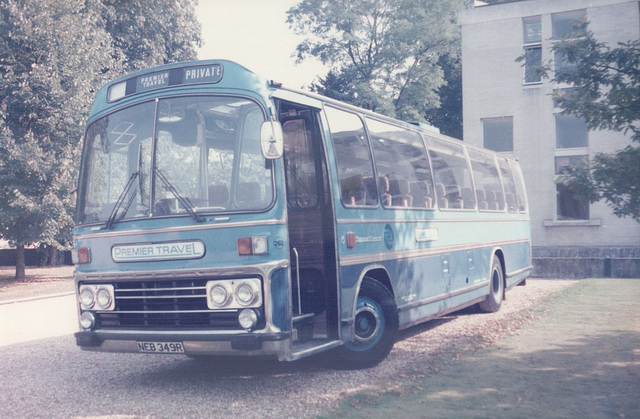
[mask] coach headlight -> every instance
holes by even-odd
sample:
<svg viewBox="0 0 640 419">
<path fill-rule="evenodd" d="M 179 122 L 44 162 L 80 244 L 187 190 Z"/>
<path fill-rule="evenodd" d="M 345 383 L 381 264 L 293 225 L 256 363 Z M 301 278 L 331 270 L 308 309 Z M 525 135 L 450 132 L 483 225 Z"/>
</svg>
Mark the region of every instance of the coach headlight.
<svg viewBox="0 0 640 419">
<path fill-rule="evenodd" d="M 228 279 L 208 281 L 206 284 L 206 296 L 208 308 L 214 310 L 219 309 L 230 310 L 244 308 L 256 308 L 261 306 L 263 302 L 261 281 L 257 278 L 244 278 L 242 279 Z"/>
<path fill-rule="evenodd" d="M 100 285 L 85 285 L 80 285 L 79 294 L 79 302 L 82 310 L 99 310 L 103 311 L 108 310 L 113 310 L 115 307 L 115 299 L 114 286 L 106 284 Z"/>
<path fill-rule="evenodd" d="M 81 286 L 79 296 L 79 300 L 82 310 L 88 310 L 94 307 L 95 301 L 95 294 L 92 288 L 87 286 Z"/>
<path fill-rule="evenodd" d="M 214 284 L 210 288 L 208 292 L 208 304 L 213 308 L 221 308 L 226 306 L 230 301 L 231 294 L 229 290 L 227 285 L 223 283 Z"/>
<path fill-rule="evenodd" d="M 96 294 L 96 309 L 101 310 L 109 310 L 113 309 L 114 301 L 115 303 L 114 294 L 114 287 L 111 285 L 102 285 L 98 287 Z"/>
<path fill-rule="evenodd" d="M 246 330 L 251 330 L 257 324 L 258 318 L 256 312 L 252 309 L 243 309 L 238 316 L 238 320 L 241 327 Z"/>
<path fill-rule="evenodd" d="M 85 330 L 91 330 L 95 325 L 95 317 L 93 313 L 91 312 L 83 312 L 81 316 L 80 317 L 80 326 Z"/>
<path fill-rule="evenodd" d="M 258 294 L 258 290 L 253 287 L 251 283 L 247 282 L 243 282 L 237 286 L 235 293 L 236 301 L 242 306 L 248 306 L 255 302 Z"/>
</svg>

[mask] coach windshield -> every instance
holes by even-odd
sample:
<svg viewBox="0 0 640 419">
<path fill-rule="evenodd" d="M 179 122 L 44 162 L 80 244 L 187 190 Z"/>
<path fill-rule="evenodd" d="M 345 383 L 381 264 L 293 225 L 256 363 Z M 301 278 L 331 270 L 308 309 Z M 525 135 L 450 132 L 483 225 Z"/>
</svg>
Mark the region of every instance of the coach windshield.
<svg viewBox="0 0 640 419">
<path fill-rule="evenodd" d="M 263 110 L 254 102 L 246 98 L 211 96 L 189 96 L 163 99 L 137 104 L 98 119 L 89 126 L 85 138 L 83 166 L 81 170 L 77 219 L 78 224 L 103 223 L 109 229 L 119 220 L 145 217 L 190 216 L 197 221 L 202 220 L 199 214 L 265 210 L 273 201 L 273 189 L 271 163 L 263 157 L 260 141 L 261 126 L 265 119 Z"/>
</svg>

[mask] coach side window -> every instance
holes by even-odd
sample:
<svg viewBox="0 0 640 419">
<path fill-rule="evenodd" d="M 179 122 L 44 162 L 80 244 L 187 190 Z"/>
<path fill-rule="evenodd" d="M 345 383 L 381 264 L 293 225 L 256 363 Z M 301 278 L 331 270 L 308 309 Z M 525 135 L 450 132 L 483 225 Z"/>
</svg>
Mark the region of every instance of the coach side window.
<svg viewBox="0 0 640 419">
<path fill-rule="evenodd" d="M 433 183 L 423 141 L 418 133 L 382 122 L 367 118 L 366 122 L 374 154 L 378 178 L 378 184 L 382 205 L 387 207 L 435 208 L 435 196 L 433 190 Z"/>
<path fill-rule="evenodd" d="M 470 210 L 475 209 L 475 195 L 473 192 L 473 187 L 472 178 L 464 151 L 462 146 L 454 143 L 437 139 L 438 138 L 428 137 L 428 146 L 434 174 L 434 180 L 438 206 L 441 209 Z"/>
<path fill-rule="evenodd" d="M 337 165 L 341 199 L 345 207 L 378 206 L 378 196 L 370 151 L 362 120 L 355 114 L 326 106 L 325 110 L 331 134 Z"/>
<path fill-rule="evenodd" d="M 516 196 L 516 202 L 519 212 L 524 213 L 528 212 L 528 204 L 526 195 L 526 191 L 523 176 L 520 167 L 516 161 L 511 160 L 510 163 L 512 169 L 512 173 L 514 177 L 515 185 L 517 193 Z"/>
<path fill-rule="evenodd" d="M 497 165 L 494 156 L 491 154 L 468 148 L 467 150 L 471 164 L 474 177 L 478 206 L 479 211 L 504 211 L 505 207 L 505 202 L 503 190 Z"/>
<path fill-rule="evenodd" d="M 503 157 L 498 157 L 498 162 L 501 172 L 502 179 L 504 187 L 506 201 L 508 212 L 518 212 L 518 195 L 514 179 L 512 173 L 511 168 L 507 159 Z"/>
</svg>

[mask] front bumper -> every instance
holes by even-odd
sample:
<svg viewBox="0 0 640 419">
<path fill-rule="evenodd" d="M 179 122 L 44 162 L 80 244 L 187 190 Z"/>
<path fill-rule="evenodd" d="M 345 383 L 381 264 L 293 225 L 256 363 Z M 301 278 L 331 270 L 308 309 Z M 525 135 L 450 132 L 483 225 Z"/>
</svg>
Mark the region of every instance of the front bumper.
<svg viewBox="0 0 640 419">
<path fill-rule="evenodd" d="M 260 334 L 256 333 L 221 334 L 199 333 L 154 333 L 107 331 L 87 332 L 82 331 L 74 333 L 76 344 L 84 350 L 103 352 L 114 352 L 139 353 L 138 342 L 181 342 L 185 350 L 184 354 L 193 356 L 204 355 L 240 355 L 253 356 L 258 355 L 275 356 L 281 360 L 286 360 L 289 352 L 291 335 L 289 332 L 269 333 Z"/>
</svg>

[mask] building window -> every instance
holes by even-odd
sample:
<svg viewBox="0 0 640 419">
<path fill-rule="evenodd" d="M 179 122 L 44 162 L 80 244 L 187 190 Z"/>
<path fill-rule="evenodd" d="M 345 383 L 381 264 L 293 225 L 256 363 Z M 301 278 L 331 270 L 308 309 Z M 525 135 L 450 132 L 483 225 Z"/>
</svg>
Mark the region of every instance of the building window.
<svg viewBox="0 0 640 419">
<path fill-rule="evenodd" d="M 523 18 L 523 34 L 524 44 L 540 43 L 542 41 L 541 30 L 541 16 L 535 16 L 533 17 L 527 17 Z"/>
<path fill-rule="evenodd" d="M 564 221 L 589 220 L 589 203 L 579 198 L 573 190 L 569 186 L 562 183 L 556 183 L 557 203 L 557 220 Z M 573 155 L 571 156 L 556 156 L 555 161 L 555 171 L 556 175 L 564 175 L 570 167 L 585 164 L 588 157 L 585 155 Z"/>
<path fill-rule="evenodd" d="M 555 156 L 555 175 L 562 175 L 566 173 L 573 167 L 579 166 L 583 166 L 587 164 L 588 156 L 586 155 L 572 155 L 568 156 Z"/>
<path fill-rule="evenodd" d="M 582 9 L 573 11 L 552 14 L 552 38 L 556 40 L 567 38 L 574 38 L 581 37 L 586 35 L 586 10 Z"/>
<path fill-rule="evenodd" d="M 532 47 L 524 47 L 524 84 L 530 84 L 541 83 L 542 79 L 540 70 L 542 66 L 542 50 L 541 46 L 536 46 Z"/>
<path fill-rule="evenodd" d="M 541 20 L 540 16 L 523 18 L 523 34 L 524 56 L 524 70 L 525 68 L 524 80 L 524 84 L 541 83 L 541 76 L 540 69 L 542 65 L 542 47 L 541 24 Z"/>
<path fill-rule="evenodd" d="M 589 203 L 578 199 L 569 186 L 560 183 L 556 185 L 557 193 L 557 221 L 566 221 L 589 220 Z"/>
<path fill-rule="evenodd" d="M 501 117 L 499 118 L 491 118 L 483 119 L 483 141 L 484 147 L 499 152 L 506 152 L 513 151 L 513 117 Z"/>
<path fill-rule="evenodd" d="M 562 52 L 556 51 L 554 54 L 554 71 L 557 77 L 564 75 L 569 75 L 575 74 L 577 66 L 575 62 L 570 62 L 567 58 Z"/>
<path fill-rule="evenodd" d="M 578 38 L 586 35 L 586 10 L 577 10 L 568 12 L 552 14 L 552 38 L 555 40 L 570 38 Z M 554 62 L 556 74 L 561 73 L 569 73 L 574 72 L 576 67 L 575 63 L 569 62 L 565 56 L 559 52 L 554 53 Z"/>
<path fill-rule="evenodd" d="M 588 147 L 588 130 L 586 122 L 584 119 L 571 115 L 559 114 L 555 115 L 556 149 L 579 148 Z"/>
</svg>

